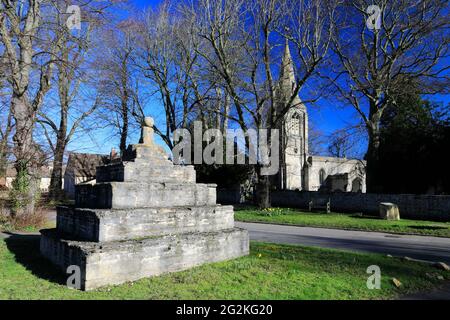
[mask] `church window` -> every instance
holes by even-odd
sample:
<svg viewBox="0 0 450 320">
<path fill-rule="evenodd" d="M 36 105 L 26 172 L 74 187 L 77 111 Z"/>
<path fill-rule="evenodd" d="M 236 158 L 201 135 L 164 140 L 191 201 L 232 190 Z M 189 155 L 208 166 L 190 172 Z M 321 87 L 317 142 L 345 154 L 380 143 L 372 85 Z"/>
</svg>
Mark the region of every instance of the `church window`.
<svg viewBox="0 0 450 320">
<path fill-rule="evenodd" d="M 299 135 L 300 133 L 300 121 L 301 117 L 299 113 L 297 113 L 297 112 L 293 114 L 290 121 L 290 133 L 294 135 Z"/>
<path fill-rule="evenodd" d="M 352 185 L 352 192 L 362 192 L 362 180 L 359 178 L 357 178 L 353 180 Z"/>
<path fill-rule="evenodd" d="M 323 184 L 326 178 L 326 174 L 324 169 L 321 169 L 319 172 L 319 179 L 320 185 L 324 185 Z"/>
</svg>

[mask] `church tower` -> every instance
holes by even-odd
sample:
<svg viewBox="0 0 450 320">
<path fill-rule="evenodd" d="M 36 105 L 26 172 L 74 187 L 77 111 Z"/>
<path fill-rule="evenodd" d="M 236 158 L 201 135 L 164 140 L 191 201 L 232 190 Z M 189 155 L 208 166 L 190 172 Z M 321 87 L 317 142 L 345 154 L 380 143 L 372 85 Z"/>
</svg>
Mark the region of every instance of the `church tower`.
<svg viewBox="0 0 450 320">
<path fill-rule="evenodd" d="M 290 52 L 288 40 L 286 42 L 281 67 L 277 93 L 277 114 L 280 115 L 284 114 L 278 128 L 280 131 L 280 169 L 277 180 L 278 188 L 289 190 L 299 190 L 306 189 L 307 179 L 308 135 L 308 117 L 306 108 L 297 95 L 294 96 L 296 85 L 295 73 L 293 60 Z"/>
</svg>

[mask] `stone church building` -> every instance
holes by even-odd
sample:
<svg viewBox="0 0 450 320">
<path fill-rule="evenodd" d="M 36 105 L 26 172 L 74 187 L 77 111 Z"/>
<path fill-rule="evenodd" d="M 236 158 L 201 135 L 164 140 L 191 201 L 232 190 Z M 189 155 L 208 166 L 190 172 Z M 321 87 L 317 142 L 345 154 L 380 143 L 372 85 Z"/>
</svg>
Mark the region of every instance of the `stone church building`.
<svg viewBox="0 0 450 320">
<path fill-rule="evenodd" d="M 366 192 L 365 173 L 365 162 L 361 160 L 319 156 L 309 154 L 308 145 L 308 113 L 306 107 L 297 95 L 296 95 L 289 110 L 284 116 L 280 129 L 281 143 L 280 142 L 281 167 L 275 182 L 279 189 L 284 190 L 323 191 L 344 192 Z M 286 44 L 283 56 L 277 97 L 280 102 L 280 109 L 286 105 L 294 94 L 294 90 L 296 83 L 294 65 L 288 43 Z"/>
</svg>

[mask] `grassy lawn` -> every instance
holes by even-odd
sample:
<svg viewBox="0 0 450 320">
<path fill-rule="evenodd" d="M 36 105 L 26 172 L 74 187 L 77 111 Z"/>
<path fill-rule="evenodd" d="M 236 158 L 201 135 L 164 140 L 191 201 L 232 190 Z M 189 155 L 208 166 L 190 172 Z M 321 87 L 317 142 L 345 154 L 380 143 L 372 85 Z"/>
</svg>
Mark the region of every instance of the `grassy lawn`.
<svg viewBox="0 0 450 320">
<path fill-rule="evenodd" d="M 335 250 L 329 250 L 306 247 L 257 243 L 252 243 L 250 256 L 229 261 L 206 265 L 186 271 L 145 279 L 132 283 L 108 287 L 89 292 L 81 292 L 64 287 L 65 279 L 50 264 L 39 255 L 39 238 L 35 236 L 16 236 L 6 240 L 0 240 L 0 299 L 388 299 L 407 293 L 430 288 L 442 282 L 436 279 L 436 275 L 443 275 L 448 279 L 449 275 L 428 265 L 372 254 L 348 253 Z M 366 270 L 369 265 L 379 265 L 382 273 L 381 290 L 369 290 L 366 286 L 367 277 Z M 392 283 L 392 277 L 399 279 L 403 285 L 397 289 Z"/>
<path fill-rule="evenodd" d="M 279 208 L 274 208 L 263 211 L 251 208 L 246 208 L 240 209 L 236 208 L 235 215 L 235 219 L 239 221 L 250 222 L 260 222 L 286 224 L 302 226 L 321 227 L 344 229 L 354 229 L 366 231 L 376 231 L 392 233 L 403 233 L 434 236 L 450 237 L 450 222 L 438 222 L 403 219 L 399 221 L 387 221 L 375 217 L 358 215 L 359 214 L 317 213 L 303 212 L 299 210 Z"/>
</svg>

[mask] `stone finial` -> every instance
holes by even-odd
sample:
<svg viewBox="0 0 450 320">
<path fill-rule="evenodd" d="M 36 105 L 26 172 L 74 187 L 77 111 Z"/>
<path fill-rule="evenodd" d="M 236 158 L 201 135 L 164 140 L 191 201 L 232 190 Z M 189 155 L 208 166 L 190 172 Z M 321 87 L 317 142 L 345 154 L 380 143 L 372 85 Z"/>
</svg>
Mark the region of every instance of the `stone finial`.
<svg viewBox="0 0 450 320">
<path fill-rule="evenodd" d="M 142 131 L 141 144 L 148 146 L 150 146 L 154 144 L 153 138 L 154 130 L 153 128 L 154 122 L 153 118 L 149 117 L 145 117 L 145 118 L 142 125 Z"/>
<path fill-rule="evenodd" d="M 154 122 L 153 118 L 151 117 L 145 117 L 144 120 L 144 126 L 153 128 Z"/>
</svg>

